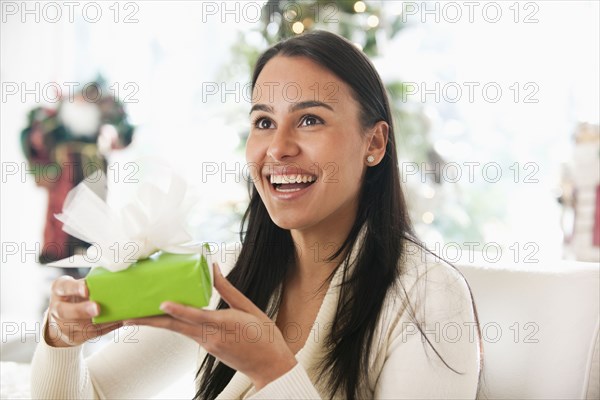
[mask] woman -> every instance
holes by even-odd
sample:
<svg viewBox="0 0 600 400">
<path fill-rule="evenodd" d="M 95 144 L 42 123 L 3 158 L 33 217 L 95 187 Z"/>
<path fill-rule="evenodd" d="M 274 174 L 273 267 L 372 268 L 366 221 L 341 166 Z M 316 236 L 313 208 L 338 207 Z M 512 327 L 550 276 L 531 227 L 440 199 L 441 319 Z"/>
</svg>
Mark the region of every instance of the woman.
<svg viewBox="0 0 600 400">
<path fill-rule="evenodd" d="M 452 267 L 426 255 L 414 238 L 401 190 L 391 113 L 383 84 L 371 63 L 354 45 L 337 35 L 319 31 L 298 36 L 273 46 L 259 58 L 252 79 L 251 131 L 246 148 L 247 161 L 258 168 L 253 168 L 250 204 L 244 217 L 241 251 L 226 280 L 215 265 L 215 287 L 222 298 L 212 300 L 218 310 L 201 310 L 170 303 L 162 304 L 167 315 L 124 322 L 161 328 L 142 327 L 136 344 L 115 343 L 83 361 L 79 345 L 85 340 L 109 332 L 123 323 L 100 325 L 89 331 L 90 317 L 98 313 L 98 306 L 88 300 L 84 282 L 65 278 L 55 281 L 49 312 L 52 322 L 33 360 L 33 394 L 39 396 L 128 398 L 154 395 L 192 357 L 201 362 L 197 378 L 197 398 L 476 398 L 480 365 L 479 329 L 470 291 L 463 277 Z"/>
</svg>

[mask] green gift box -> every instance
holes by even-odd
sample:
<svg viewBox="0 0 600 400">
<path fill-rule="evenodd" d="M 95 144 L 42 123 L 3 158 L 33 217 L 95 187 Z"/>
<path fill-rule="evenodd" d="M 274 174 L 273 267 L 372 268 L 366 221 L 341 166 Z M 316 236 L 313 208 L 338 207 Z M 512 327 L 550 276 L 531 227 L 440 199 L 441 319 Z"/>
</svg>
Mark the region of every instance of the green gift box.
<svg viewBox="0 0 600 400">
<path fill-rule="evenodd" d="M 138 261 L 125 270 L 112 272 L 102 267 L 93 268 L 85 278 L 89 292 L 90 300 L 98 303 L 100 307 L 100 314 L 91 320 L 95 323 L 99 323 L 166 314 L 158 308 L 162 302 L 169 301 L 200 308 L 208 305 L 212 292 L 212 284 L 208 261 L 205 255 L 200 253 L 188 254 L 176 254 L 163 251 L 155 254 L 149 258 Z"/>
</svg>

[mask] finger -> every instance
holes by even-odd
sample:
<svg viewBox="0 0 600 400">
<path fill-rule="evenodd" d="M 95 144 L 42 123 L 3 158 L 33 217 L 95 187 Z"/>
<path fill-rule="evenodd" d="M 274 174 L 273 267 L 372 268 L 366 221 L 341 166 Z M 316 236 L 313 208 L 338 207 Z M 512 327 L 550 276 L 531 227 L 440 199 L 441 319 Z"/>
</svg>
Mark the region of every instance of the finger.
<svg viewBox="0 0 600 400">
<path fill-rule="evenodd" d="M 117 322 L 109 322 L 97 324 L 94 324 L 97 329 L 102 329 L 114 327 L 112 328 L 118 328 L 123 326 L 123 321 L 119 321 Z"/>
<path fill-rule="evenodd" d="M 104 335 L 110 332 L 123 326 L 123 325 L 122 321 L 117 323 L 103 324 L 97 326 L 102 326 L 98 331 L 99 335 Z"/>
<path fill-rule="evenodd" d="M 144 325 L 158 327 L 165 327 L 174 319 L 168 315 L 158 315 L 156 316 L 144 317 L 128 319 L 123 321 L 123 326 Z"/>
<path fill-rule="evenodd" d="M 197 308 L 184 305 L 176 303 L 169 302 L 165 302 L 161 304 L 160 309 L 166 313 L 179 320 L 193 324 L 199 324 L 211 321 L 213 320 L 210 316 L 211 311 L 208 311 Z"/>
<path fill-rule="evenodd" d="M 202 335 L 202 327 L 199 325 L 193 325 L 169 316 L 158 316 L 154 317 L 140 318 L 123 321 L 124 326 L 139 325 L 149 326 L 171 330 L 191 337 L 198 337 Z"/>
<path fill-rule="evenodd" d="M 220 294 L 222 299 L 232 308 L 241 310 L 257 316 L 265 314 L 242 293 L 236 288 L 223 276 L 217 263 L 213 263 L 214 279 L 214 286 Z"/>
<path fill-rule="evenodd" d="M 53 282 L 52 287 L 52 294 L 60 297 L 75 296 L 84 298 L 88 298 L 88 292 L 87 287 L 83 279 L 79 280 L 75 280 L 73 277 L 65 275 L 58 278 Z"/>
<path fill-rule="evenodd" d="M 88 320 L 92 317 L 99 315 L 99 307 L 97 303 L 89 301 L 77 303 L 70 303 L 62 301 L 58 301 L 52 308 L 51 313 L 53 317 L 59 320 L 71 320 L 86 319 Z"/>
</svg>

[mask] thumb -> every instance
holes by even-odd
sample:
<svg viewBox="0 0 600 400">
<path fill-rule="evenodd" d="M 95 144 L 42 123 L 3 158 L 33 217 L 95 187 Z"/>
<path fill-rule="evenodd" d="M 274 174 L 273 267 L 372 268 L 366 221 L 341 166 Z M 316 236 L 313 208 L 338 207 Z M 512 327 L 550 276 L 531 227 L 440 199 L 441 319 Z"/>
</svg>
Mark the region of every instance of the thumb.
<svg viewBox="0 0 600 400">
<path fill-rule="evenodd" d="M 221 297 L 231 308 L 247 312 L 256 316 L 264 316 L 264 313 L 250 300 L 227 280 L 222 274 L 220 268 L 216 262 L 213 263 L 214 281 L 214 285 Z"/>
</svg>

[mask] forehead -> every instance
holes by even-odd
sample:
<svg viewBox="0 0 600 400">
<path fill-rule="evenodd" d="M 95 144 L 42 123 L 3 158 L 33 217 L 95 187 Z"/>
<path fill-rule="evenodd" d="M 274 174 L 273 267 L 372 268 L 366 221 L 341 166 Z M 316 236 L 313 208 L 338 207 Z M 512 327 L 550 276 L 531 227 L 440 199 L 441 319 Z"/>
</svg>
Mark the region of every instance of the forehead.
<svg viewBox="0 0 600 400">
<path fill-rule="evenodd" d="M 252 103 L 272 103 L 283 102 L 292 103 L 315 100 L 330 103 L 353 101 L 349 86 L 329 70 L 305 57 L 274 56 L 264 67 L 257 79 L 252 98 Z"/>
</svg>

